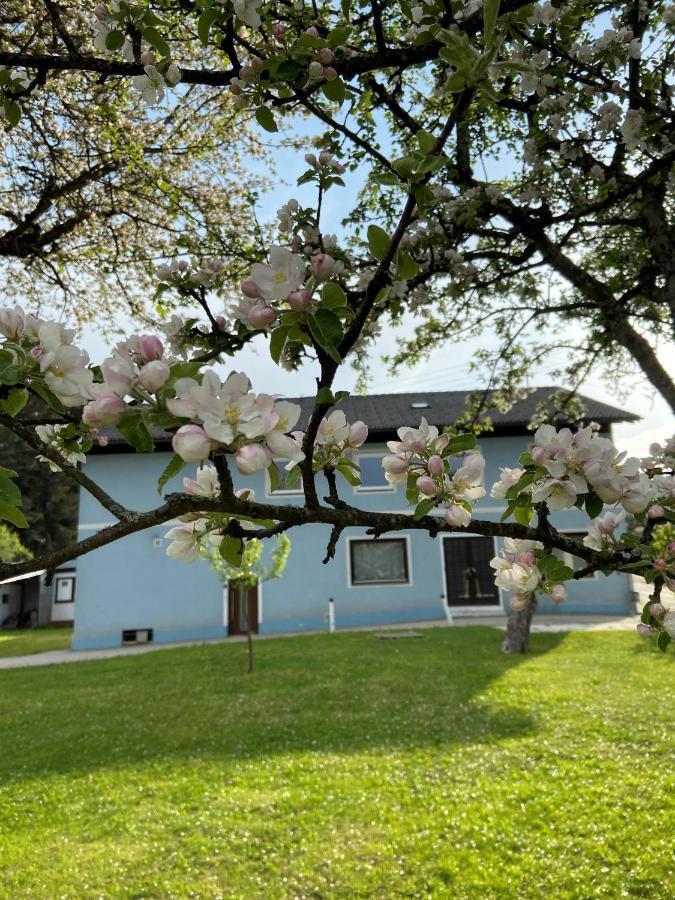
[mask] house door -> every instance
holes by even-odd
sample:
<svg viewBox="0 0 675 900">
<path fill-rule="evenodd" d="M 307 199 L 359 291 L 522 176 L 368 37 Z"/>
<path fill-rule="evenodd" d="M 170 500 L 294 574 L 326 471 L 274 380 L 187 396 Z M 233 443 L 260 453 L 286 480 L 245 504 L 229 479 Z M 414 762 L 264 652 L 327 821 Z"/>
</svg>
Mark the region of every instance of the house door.
<svg viewBox="0 0 675 900">
<path fill-rule="evenodd" d="M 445 567 L 447 604 L 451 606 L 486 606 L 499 605 L 499 592 L 494 583 L 494 572 L 488 564 L 495 554 L 493 538 L 477 537 L 449 537 L 443 539 L 443 548 Z"/>
<path fill-rule="evenodd" d="M 246 634 L 250 624 L 250 628 L 253 633 L 258 633 L 258 590 L 257 586 L 250 588 L 241 588 L 231 581 L 228 586 L 228 635 L 239 635 Z"/>
</svg>

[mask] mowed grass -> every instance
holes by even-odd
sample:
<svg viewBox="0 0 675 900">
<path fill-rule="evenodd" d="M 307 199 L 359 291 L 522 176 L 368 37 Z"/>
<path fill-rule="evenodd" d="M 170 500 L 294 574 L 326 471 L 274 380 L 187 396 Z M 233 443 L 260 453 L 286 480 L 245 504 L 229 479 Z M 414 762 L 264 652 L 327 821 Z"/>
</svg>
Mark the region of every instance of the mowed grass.
<svg viewBox="0 0 675 900">
<path fill-rule="evenodd" d="M 674 804 L 673 659 L 628 632 L 533 636 L 532 654 L 522 659 L 501 657 L 497 630 L 476 628 L 426 630 L 422 639 L 379 640 L 369 633 L 258 641 L 254 676 L 245 675 L 245 644 L 219 644 L 66 666 L 0 671 L 0 896 L 10 898 L 494 898 L 672 897 Z"/>
<path fill-rule="evenodd" d="M 72 628 L 39 628 L 22 630 L 0 631 L 0 658 L 38 653 L 47 651 L 69 649 L 71 644 L 72 636 Z"/>
</svg>

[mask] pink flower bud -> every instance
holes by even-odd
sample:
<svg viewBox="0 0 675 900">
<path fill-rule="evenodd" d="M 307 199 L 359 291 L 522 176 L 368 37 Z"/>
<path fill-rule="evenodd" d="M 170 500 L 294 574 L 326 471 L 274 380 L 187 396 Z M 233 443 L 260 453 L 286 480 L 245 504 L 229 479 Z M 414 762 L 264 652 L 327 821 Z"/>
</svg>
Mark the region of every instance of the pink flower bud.
<svg viewBox="0 0 675 900">
<path fill-rule="evenodd" d="M 338 73 L 336 69 L 329 66 L 324 68 L 323 75 L 327 82 L 332 82 L 338 78 Z"/>
<path fill-rule="evenodd" d="M 254 69 L 258 69 L 262 67 L 263 65 L 263 60 L 259 57 L 254 55 L 251 59 L 251 65 Z"/>
<path fill-rule="evenodd" d="M 156 59 L 155 53 L 149 50 L 143 51 L 140 56 L 140 61 L 142 65 L 147 66 L 151 65 L 155 65 Z"/>
<path fill-rule="evenodd" d="M 655 559 L 653 563 L 653 567 L 659 570 L 663 570 L 666 569 L 668 564 L 665 558 L 661 557 Z"/>
<path fill-rule="evenodd" d="M 416 484 L 420 492 L 428 496 L 432 496 L 436 494 L 437 491 L 437 487 L 434 479 L 429 476 L 422 476 L 417 479 Z"/>
<path fill-rule="evenodd" d="M 566 600 L 567 594 L 564 584 L 554 584 L 551 589 L 551 597 L 553 601 L 557 604 L 564 602 Z"/>
<path fill-rule="evenodd" d="M 665 614 L 665 609 L 660 602 L 656 602 L 649 605 L 648 610 L 651 616 L 657 619 Z"/>
<path fill-rule="evenodd" d="M 180 272 L 184 272 L 187 271 L 188 267 L 188 262 L 185 260 L 180 260 L 178 263 L 178 268 Z"/>
<path fill-rule="evenodd" d="M 273 24 L 272 29 L 274 36 L 278 41 L 282 41 L 284 37 L 285 33 L 284 28 L 282 24 L 277 22 Z"/>
<path fill-rule="evenodd" d="M 39 359 L 43 354 L 42 348 L 38 345 L 37 345 L 32 348 L 30 352 L 30 356 L 35 359 Z"/>
<path fill-rule="evenodd" d="M 249 276 L 242 281 L 240 285 L 240 288 L 243 294 L 251 299 L 258 299 L 261 295 L 261 290 L 253 278 Z"/>
<path fill-rule="evenodd" d="M 174 452 L 186 462 L 200 462 L 208 457 L 210 450 L 210 440 L 204 429 L 197 425 L 193 424 L 189 424 L 179 428 L 172 438 L 172 445 Z"/>
<path fill-rule="evenodd" d="M 108 426 L 117 424 L 122 415 L 127 409 L 127 405 L 121 398 L 114 394 L 103 395 L 91 401 L 84 406 L 82 417 L 84 423 L 91 426 Z"/>
<path fill-rule="evenodd" d="M 649 637 L 653 634 L 653 629 L 649 626 L 643 623 L 639 623 L 636 627 L 639 635 L 643 637 Z"/>
<path fill-rule="evenodd" d="M 671 554 L 675 553 L 675 541 L 673 541 L 668 544 L 666 549 L 669 554 Z"/>
<path fill-rule="evenodd" d="M 255 70 L 250 66 L 243 66 L 239 73 L 239 78 L 246 82 L 250 82 L 254 80 L 256 76 Z"/>
<path fill-rule="evenodd" d="M 335 260 L 329 254 L 323 253 L 319 253 L 311 259 L 311 266 L 314 276 L 320 281 L 328 279 L 333 274 L 335 267 Z"/>
<path fill-rule="evenodd" d="M 164 387 L 170 376 L 170 368 L 167 363 L 161 360 L 152 360 L 145 365 L 141 370 L 138 379 L 140 386 L 147 391 L 154 393 L 160 390 Z"/>
<path fill-rule="evenodd" d="M 531 453 L 533 461 L 536 465 L 543 465 L 547 459 L 547 454 L 545 449 L 541 447 L 534 447 Z"/>
<path fill-rule="evenodd" d="M 130 360 L 118 356 L 114 356 L 107 359 L 103 362 L 101 367 L 104 379 L 111 392 L 121 397 L 130 392 L 136 373 L 136 369 Z"/>
<path fill-rule="evenodd" d="M 536 563 L 536 559 L 533 553 L 529 552 L 525 552 L 518 555 L 518 562 L 524 565 L 530 566 L 534 566 Z"/>
<path fill-rule="evenodd" d="M 160 339 L 154 335 L 142 335 L 139 340 L 139 351 L 146 361 L 159 360 L 163 353 L 164 348 Z"/>
<path fill-rule="evenodd" d="M 310 78 L 317 79 L 323 76 L 324 69 L 321 63 L 317 61 L 310 62 L 308 69 L 308 73 Z"/>
<path fill-rule="evenodd" d="M 345 166 L 342 163 L 338 162 L 334 162 L 333 165 L 333 169 L 339 174 L 343 174 L 346 170 Z"/>
<path fill-rule="evenodd" d="M 276 310 L 264 304 L 260 304 L 253 307 L 248 314 L 248 322 L 253 328 L 264 329 L 273 324 L 278 315 Z"/>
<path fill-rule="evenodd" d="M 96 18 L 100 21 L 102 21 L 108 16 L 109 12 L 107 5 L 104 3 L 98 3 L 94 8 L 93 12 Z"/>
<path fill-rule="evenodd" d="M 334 55 L 331 49 L 327 47 L 321 48 L 318 53 L 318 59 L 324 66 L 333 61 Z"/>
<path fill-rule="evenodd" d="M 237 97 L 243 93 L 242 89 L 240 85 L 236 83 L 231 83 L 228 87 L 228 91 Z"/>
<path fill-rule="evenodd" d="M 450 525 L 454 527 L 464 527 L 469 525 L 471 520 L 471 515 L 465 508 L 455 504 L 450 504 L 445 511 L 445 521 Z"/>
<path fill-rule="evenodd" d="M 311 295 L 309 291 L 305 290 L 301 290 L 292 292 L 287 296 L 287 301 L 292 310 L 299 312 L 305 311 L 309 306 L 311 302 Z"/>
<path fill-rule="evenodd" d="M 359 447 L 365 442 L 368 436 L 368 427 L 363 421 L 357 421 L 350 425 L 349 438 L 349 445 L 354 448 Z"/>
<path fill-rule="evenodd" d="M 22 311 L 18 308 L 14 309 L 4 309 L 0 310 L 0 333 L 7 337 L 12 339 L 22 335 L 25 329 L 25 318 Z"/>
<path fill-rule="evenodd" d="M 386 455 L 382 461 L 382 465 L 385 471 L 395 475 L 399 475 L 402 474 L 408 470 L 408 462 L 403 458 L 396 455 Z"/>
<path fill-rule="evenodd" d="M 318 30 L 313 26 L 306 28 L 305 33 L 306 35 L 314 37 L 318 37 L 319 35 Z"/>
<path fill-rule="evenodd" d="M 427 467 L 431 475 L 437 476 L 443 473 L 445 467 L 443 459 L 437 455 L 433 455 L 428 459 Z"/>
<path fill-rule="evenodd" d="M 333 159 L 333 155 L 328 151 L 321 151 L 318 158 L 320 165 L 325 166 L 329 165 Z"/>
<path fill-rule="evenodd" d="M 259 444 L 252 444 L 241 447 L 237 452 L 235 458 L 236 467 L 240 474 L 245 475 L 250 475 L 267 468 L 272 461 L 272 454 L 269 449 Z"/>
<path fill-rule="evenodd" d="M 651 518 L 661 518 L 664 514 L 664 508 L 661 504 L 656 504 L 649 508 L 647 512 L 647 516 Z"/>
<path fill-rule="evenodd" d="M 105 435 L 100 435 L 97 439 L 97 443 L 99 447 L 103 448 L 107 446 L 109 442 L 109 438 Z"/>
</svg>

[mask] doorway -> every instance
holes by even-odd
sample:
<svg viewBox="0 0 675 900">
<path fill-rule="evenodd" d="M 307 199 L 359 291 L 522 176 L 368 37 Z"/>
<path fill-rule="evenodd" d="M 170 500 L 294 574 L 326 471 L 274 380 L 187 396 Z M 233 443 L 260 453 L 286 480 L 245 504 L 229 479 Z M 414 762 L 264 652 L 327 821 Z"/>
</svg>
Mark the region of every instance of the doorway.
<svg viewBox="0 0 675 900">
<path fill-rule="evenodd" d="M 258 633 L 258 587 L 243 588 L 231 581 L 228 585 L 228 635 L 244 635 L 248 633 L 250 622 L 250 629 L 252 633 Z"/>
<path fill-rule="evenodd" d="M 494 542 L 492 538 L 480 537 L 445 537 L 443 541 L 447 602 L 449 607 L 476 606 L 499 606 L 499 592 L 494 582 L 494 573 L 488 562 L 495 556 Z"/>
</svg>

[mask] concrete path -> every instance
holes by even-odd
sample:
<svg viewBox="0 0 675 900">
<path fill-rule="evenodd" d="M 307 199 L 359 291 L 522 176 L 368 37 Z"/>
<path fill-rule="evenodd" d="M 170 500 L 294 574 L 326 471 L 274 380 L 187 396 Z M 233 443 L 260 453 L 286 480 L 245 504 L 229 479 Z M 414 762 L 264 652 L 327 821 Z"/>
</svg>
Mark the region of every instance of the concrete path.
<svg viewBox="0 0 675 900">
<path fill-rule="evenodd" d="M 229 638 L 204 641 L 152 644 L 94 650 L 73 651 L 69 650 L 49 651 L 29 655 L 0 658 L 0 670 L 80 662 L 139 655 L 157 651 L 202 645 L 243 642 L 246 636 L 234 636 Z M 531 631 L 557 633 L 574 631 L 633 630 L 640 620 L 638 616 L 619 617 L 613 616 L 543 616 L 536 616 Z M 338 629 L 338 633 L 357 632 L 380 632 L 395 629 L 401 629 L 406 631 L 440 627 L 460 627 L 479 625 L 505 629 L 506 615 L 472 616 L 455 617 L 450 623 L 446 620 L 383 626 L 346 629 Z M 255 637 L 256 641 L 302 636 L 325 632 L 300 632 L 281 635 L 260 635 Z"/>
</svg>

